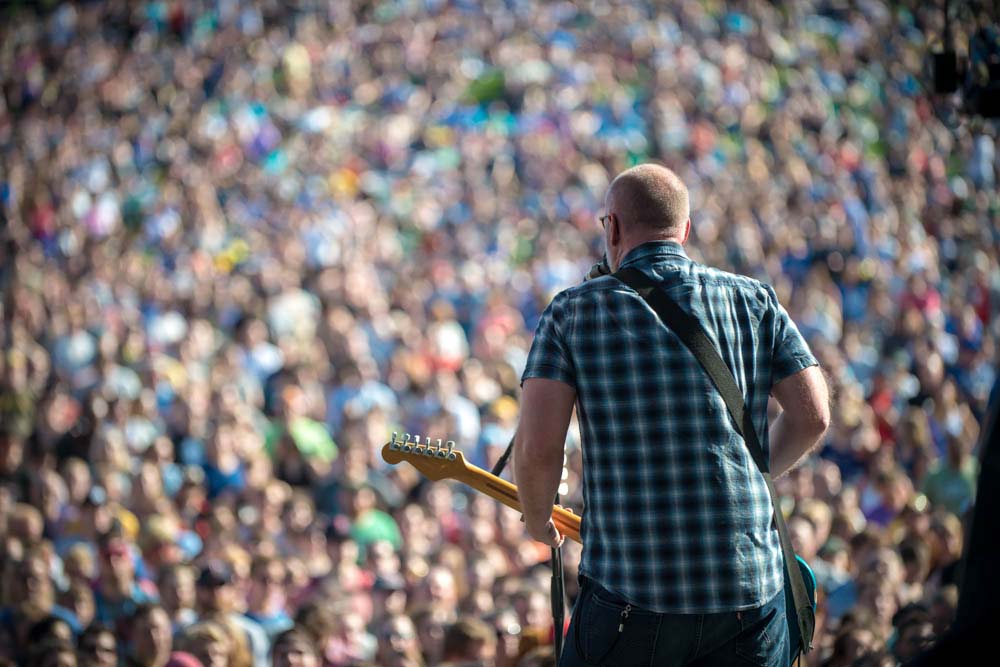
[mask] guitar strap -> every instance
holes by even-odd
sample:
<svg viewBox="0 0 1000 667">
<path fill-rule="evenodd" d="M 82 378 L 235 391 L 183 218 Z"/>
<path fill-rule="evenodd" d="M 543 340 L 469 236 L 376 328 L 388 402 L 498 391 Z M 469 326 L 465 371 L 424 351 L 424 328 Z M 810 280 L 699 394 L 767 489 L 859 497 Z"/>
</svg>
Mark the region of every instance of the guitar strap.
<svg viewBox="0 0 1000 667">
<path fill-rule="evenodd" d="M 684 343 L 703 367 L 722 397 L 738 431 L 743 438 L 755 463 L 763 476 L 769 492 L 774 512 L 774 520 L 778 531 L 796 612 L 802 653 L 811 651 L 815 625 L 815 614 L 809 599 L 807 589 L 797 562 L 769 469 L 769 463 L 759 442 L 752 420 L 752 414 L 731 371 L 699 321 L 685 311 L 647 276 L 635 268 L 626 267 L 611 275 L 638 293 L 659 317 Z"/>
</svg>

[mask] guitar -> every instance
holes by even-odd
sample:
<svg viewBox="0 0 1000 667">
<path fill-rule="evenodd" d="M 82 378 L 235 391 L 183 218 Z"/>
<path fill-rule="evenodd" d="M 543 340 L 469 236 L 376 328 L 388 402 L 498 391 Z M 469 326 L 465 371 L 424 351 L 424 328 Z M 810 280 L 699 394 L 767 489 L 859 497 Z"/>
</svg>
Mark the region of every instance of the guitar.
<svg viewBox="0 0 1000 667">
<path fill-rule="evenodd" d="M 381 449 L 382 459 L 393 465 L 406 460 L 430 480 L 454 479 L 466 484 L 517 511 L 522 511 L 515 485 L 480 468 L 467 462 L 461 451 L 454 449 L 455 443 L 449 440 L 442 447 L 442 439 L 437 439 L 436 444 L 430 439 L 417 435 L 405 434 L 402 438 L 394 432 L 390 441 Z M 582 543 L 580 535 L 581 517 L 566 508 L 557 505 L 553 507 L 552 519 L 560 533 L 578 543 Z M 797 626 L 794 601 L 791 595 L 786 595 L 786 615 L 789 631 L 790 666 L 798 656 L 800 632 Z M 796 564 L 801 570 L 810 601 L 815 612 L 816 602 L 816 578 L 808 564 L 800 557 L 796 556 Z M 791 590 L 786 567 L 784 575 L 786 590 Z"/>
<path fill-rule="evenodd" d="M 412 436 L 408 433 L 402 438 L 394 432 L 392 438 L 382 449 L 382 457 L 387 463 L 396 464 L 407 461 L 430 480 L 455 479 L 491 497 L 516 511 L 522 511 L 515 485 L 466 461 L 461 451 L 455 450 L 453 441 L 448 441 L 442 447 L 442 440 L 438 439 L 435 445 L 430 438 L 423 439 L 420 435 Z M 581 518 L 564 507 L 555 506 L 551 517 L 560 533 L 581 544 L 580 530 Z"/>
</svg>

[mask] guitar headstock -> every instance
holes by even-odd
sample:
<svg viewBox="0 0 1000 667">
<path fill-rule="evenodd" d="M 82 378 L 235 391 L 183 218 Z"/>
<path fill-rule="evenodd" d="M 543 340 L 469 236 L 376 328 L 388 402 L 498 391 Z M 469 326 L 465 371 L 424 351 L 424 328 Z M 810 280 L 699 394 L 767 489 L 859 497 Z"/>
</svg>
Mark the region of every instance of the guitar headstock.
<svg viewBox="0 0 1000 667">
<path fill-rule="evenodd" d="M 382 457 L 387 463 L 396 464 L 406 460 L 425 476 L 434 481 L 457 478 L 460 472 L 468 468 L 462 452 L 454 449 L 455 442 L 450 440 L 443 444 L 441 439 L 437 439 L 436 444 L 429 438 L 424 438 L 419 435 L 404 434 L 402 437 L 394 432 L 390 441 L 382 447 Z"/>
</svg>

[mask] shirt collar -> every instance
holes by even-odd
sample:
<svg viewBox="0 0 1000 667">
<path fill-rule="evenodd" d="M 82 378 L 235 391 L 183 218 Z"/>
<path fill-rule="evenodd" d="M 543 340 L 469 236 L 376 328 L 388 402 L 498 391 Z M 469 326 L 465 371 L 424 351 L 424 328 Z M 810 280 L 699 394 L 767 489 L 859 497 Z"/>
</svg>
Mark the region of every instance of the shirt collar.
<svg viewBox="0 0 1000 667">
<path fill-rule="evenodd" d="M 672 258 L 678 258 L 689 259 L 681 244 L 675 241 L 651 241 L 639 245 L 629 251 L 625 256 L 620 264 L 619 269 L 630 265 Z"/>
</svg>

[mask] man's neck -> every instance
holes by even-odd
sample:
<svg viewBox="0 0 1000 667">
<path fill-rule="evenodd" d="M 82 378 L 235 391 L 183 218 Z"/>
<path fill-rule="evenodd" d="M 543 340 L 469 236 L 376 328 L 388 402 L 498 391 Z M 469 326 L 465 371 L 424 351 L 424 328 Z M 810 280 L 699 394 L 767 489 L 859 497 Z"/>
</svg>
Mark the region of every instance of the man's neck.
<svg viewBox="0 0 1000 667">
<path fill-rule="evenodd" d="M 651 234 L 645 234 L 634 239 L 631 238 L 622 244 L 621 248 L 613 265 L 616 270 L 620 267 L 626 256 L 636 248 L 644 244 L 652 242 L 662 243 L 665 242 L 671 242 L 679 244 L 683 246 L 683 241 L 675 235 Z"/>
</svg>

